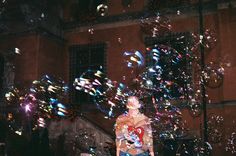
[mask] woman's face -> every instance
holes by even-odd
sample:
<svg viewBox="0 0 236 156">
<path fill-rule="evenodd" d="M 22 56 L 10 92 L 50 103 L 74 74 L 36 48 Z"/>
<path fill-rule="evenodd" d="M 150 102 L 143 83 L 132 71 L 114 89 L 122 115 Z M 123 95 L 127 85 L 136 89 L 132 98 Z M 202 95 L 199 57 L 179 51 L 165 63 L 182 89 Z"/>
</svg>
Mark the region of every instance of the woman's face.
<svg viewBox="0 0 236 156">
<path fill-rule="evenodd" d="M 129 109 L 137 109 L 141 107 L 141 103 L 140 105 L 138 98 L 134 96 L 132 96 L 128 98 L 127 107 Z"/>
</svg>

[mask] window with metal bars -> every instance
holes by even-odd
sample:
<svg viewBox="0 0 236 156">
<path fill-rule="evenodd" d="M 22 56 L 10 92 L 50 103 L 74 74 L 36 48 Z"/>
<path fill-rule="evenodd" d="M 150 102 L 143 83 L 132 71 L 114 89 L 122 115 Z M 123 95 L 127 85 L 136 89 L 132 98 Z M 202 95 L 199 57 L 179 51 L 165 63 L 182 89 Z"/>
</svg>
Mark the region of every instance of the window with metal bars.
<svg viewBox="0 0 236 156">
<path fill-rule="evenodd" d="M 74 104 L 88 104 L 93 103 L 93 99 L 91 98 L 89 94 L 85 93 L 82 91 L 75 90 L 73 86 L 74 79 L 80 77 L 83 73 L 89 70 L 98 70 L 98 69 L 103 72 L 106 73 L 106 44 L 104 43 L 99 43 L 97 44 L 76 45 L 71 46 L 69 49 L 69 63 L 70 61 L 69 68 L 69 85 L 71 89 L 70 96 L 70 101 Z"/>
</svg>

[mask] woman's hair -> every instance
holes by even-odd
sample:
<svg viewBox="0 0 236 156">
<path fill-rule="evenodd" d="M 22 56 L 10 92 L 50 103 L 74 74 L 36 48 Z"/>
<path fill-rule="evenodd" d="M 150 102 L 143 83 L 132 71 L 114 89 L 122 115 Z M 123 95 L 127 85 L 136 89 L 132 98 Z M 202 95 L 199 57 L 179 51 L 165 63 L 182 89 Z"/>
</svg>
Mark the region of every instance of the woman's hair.
<svg viewBox="0 0 236 156">
<path fill-rule="evenodd" d="M 137 96 L 130 96 L 127 98 L 127 102 L 129 102 L 133 99 L 137 100 L 138 102 L 139 100 Z"/>
<path fill-rule="evenodd" d="M 140 104 L 139 100 L 137 96 L 129 96 L 127 100 L 127 105 L 126 105 L 128 109 L 139 109 L 141 106 L 141 102 Z"/>
</svg>

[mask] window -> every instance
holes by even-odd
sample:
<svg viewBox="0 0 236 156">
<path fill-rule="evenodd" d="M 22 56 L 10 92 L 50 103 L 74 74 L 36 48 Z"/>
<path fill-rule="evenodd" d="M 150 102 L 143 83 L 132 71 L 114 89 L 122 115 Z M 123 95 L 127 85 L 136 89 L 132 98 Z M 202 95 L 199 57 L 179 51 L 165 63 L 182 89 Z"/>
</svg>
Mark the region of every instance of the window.
<svg viewBox="0 0 236 156">
<path fill-rule="evenodd" d="M 88 94 L 81 91 L 78 91 L 74 89 L 73 84 L 74 79 L 78 77 L 84 72 L 85 72 L 89 69 L 91 70 L 95 70 L 99 69 L 105 73 L 106 71 L 106 61 L 105 56 L 106 46 L 105 42 L 100 44 L 96 44 L 78 45 L 71 46 L 69 49 L 69 62 L 70 60 L 69 71 L 70 72 L 69 79 L 70 83 L 69 84 L 72 89 L 70 93 L 70 99 L 73 104 L 78 104 L 76 103 L 83 104 L 88 104 L 93 102 L 91 97 Z"/>
</svg>

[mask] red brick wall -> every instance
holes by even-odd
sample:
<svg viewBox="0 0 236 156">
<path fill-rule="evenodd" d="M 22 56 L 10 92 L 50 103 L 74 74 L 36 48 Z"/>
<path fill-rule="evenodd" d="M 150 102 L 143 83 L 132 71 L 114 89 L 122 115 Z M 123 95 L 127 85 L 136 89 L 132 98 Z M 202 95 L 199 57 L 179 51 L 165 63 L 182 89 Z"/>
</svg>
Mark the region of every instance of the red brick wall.
<svg viewBox="0 0 236 156">
<path fill-rule="evenodd" d="M 22 36 L 10 36 L 2 39 L 0 44 L 1 44 L 2 49 L 7 50 L 13 48 L 19 48 L 21 51 L 21 55 L 16 55 L 15 58 L 15 83 L 23 87 L 25 85 L 29 85 L 31 81 L 37 78 L 37 62 L 38 62 L 37 58 L 38 36 L 36 35 L 26 35 Z"/>
<path fill-rule="evenodd" d="M 66 78 L 65 72 L 65 68 L 64 47 L 64 42 L 61 40 L 50 38 L 46 36 L 40 36 L 39 46 L 38 63 L 38 77 L 40 77 L 43 75 L 47 74 L 57 76 L 55 77 L 60 77 L 64 79 Z"/>
<path fill-rule="evenodd" d="M 7 50 L 11 48 L 15 48 L 16 47 L 20 49 L 22 55 L 16 55 L 14 62 L 16 67 L 15 70 L 15 83 L 19 86 L 23 86 L 27 88 L 33 80 L 39 79 L 41 76 L 46 74 L 58 76 L 65 78 L 65 72 L 64 55 L 63 50 L 64 52 L 64 46 L 62 41 L 58 41 L 39 34 L 27 34 L 14 36 L 10 36 L 0 39 L 0 46 L 2 50 Z"/>
</svg>

